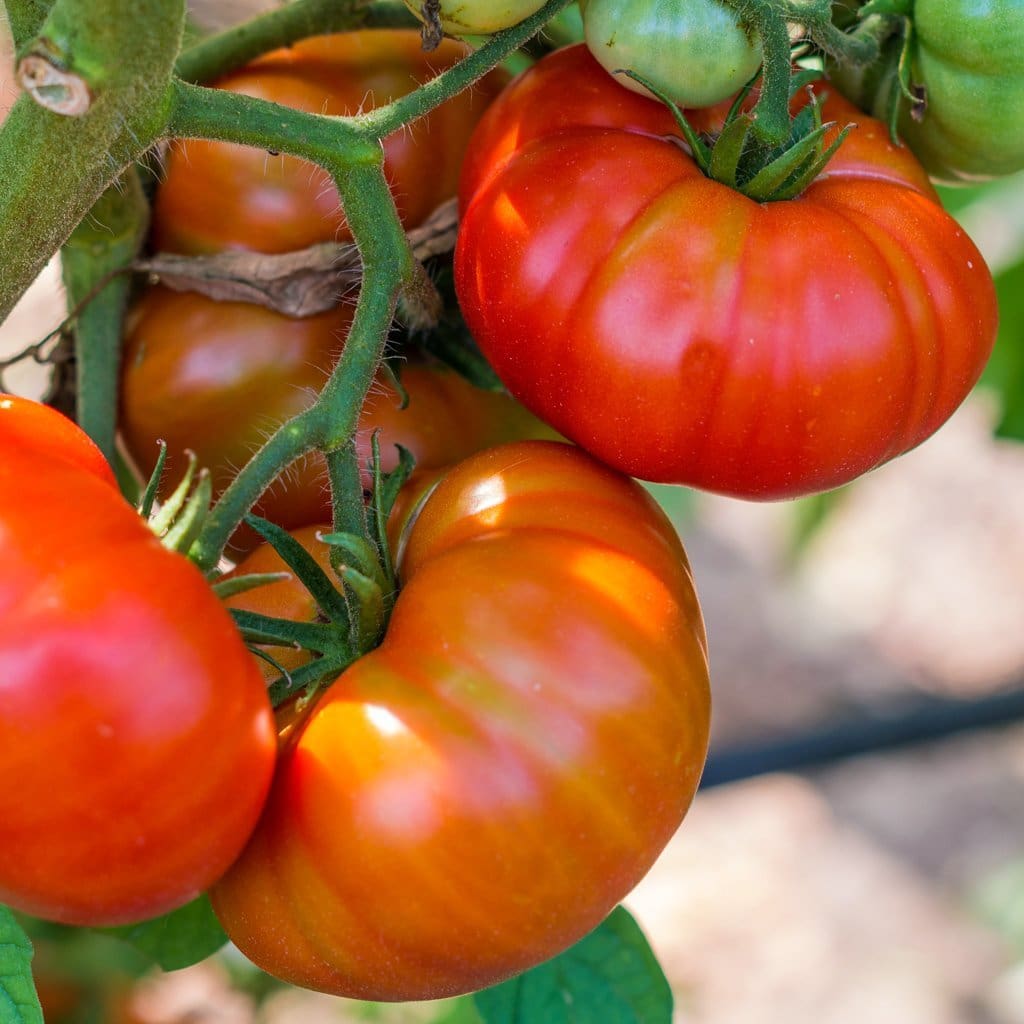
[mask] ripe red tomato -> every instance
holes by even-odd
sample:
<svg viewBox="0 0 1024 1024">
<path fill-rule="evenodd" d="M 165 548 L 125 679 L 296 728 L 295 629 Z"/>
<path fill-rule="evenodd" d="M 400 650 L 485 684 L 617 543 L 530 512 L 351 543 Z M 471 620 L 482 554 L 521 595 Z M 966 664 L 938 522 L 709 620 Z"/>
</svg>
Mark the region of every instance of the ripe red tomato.
<svg viewBox="0 0 1024 1024">
<path fill-rule="evenodd" d="M 110 925 L 153 917 L 188 901 L 210 886 L 235 858 L 253 828 L 269 786 L 274 760 L 273 720 L 262 679 L 228 615 L 191 562 L 165 549 L 103 475 L 72 465 L 83 445 L 79 438 L 67 444 L 68 459 L 0 446 L 0 661 L 4 671 L 0 693 L 0 850 L 0 902 L 35 915 L 71 924 Z"/>
<path fill-rule="evenodd" d="M 175 143 L 167 153 L 165 179 L 157 193 L 153 213 L 153 244 L 158 249 L 187 253 L 242 249 L 273 253 L 303 248 L 315 243 L 349 238 L 336 190 L 327 172 L 297 159 L 237 145 L 197 140 Z M 465 46 L 448 39 L 430 54 L 422 52 L 419 31 L 380 29 L 310 38 L 269 54 L 217 82 L 218 87 L 314 113 L 341 115 L 366 111 L 407 94 L 469 53 Z M 385 170 L 403 222 L 409 228 L 422 222 L 441 202 L 455 195 L 462 156 L 473 128 L 486 107 L 508 79 L 500 70 L 432 111 L 428 116 L 384 140 Z"/>
<path fill-rule="evenodd" d="M 286 981 L 337 994 L 376 1000 L 428 999 L 482 988 L 551 957 L 594 927 L 645 873 L 682 820 L 697 785 L 706 750 L 709 707 L 705 635 L 686 557 L 669 522 L 644 490 L 568 445 L 524 441 L 476 454 L 446 475 L 413 520 L 399 558 L 402 586 L 382 645 L 353 664 L 303 712 L 288 711 L 275 781 L 264 815 L 245 853 L 210 894 L 231 940 L 260 966 Z"/>
<path fill-rule="evenodd" d="M 211 472 L 215 494 L 219 494 L 277 425 L 311 406 L 342 349 L 352 313 L 348 306 L 297 320 L 249 304 L 217 302 L 197 294 L 151 289 L 144 295 L 130 317 L 123 361 L 121 429 L 129 452 L 145 475 L 153 470 L 158 452 L 157 439 L 166 440 L 169 450 L 168 484 L 172 486 L 184 465 L 183 451 L 190 448 Z M 520 437 L 550 432 L 507 395 L 480 391 L 455 374 L 439 367 L 412 362 L 403 365 L 401 376 L 411 400 L 404 411 L 392 386 L 382 378 L 376 380 L 361 418 L 357 442 L 361 464 L 369 462 L 371 433 L 380 427 L 382 463 L 387 471 L 397 462 L 396 443 L 410 449 L 421 468 L 446 466 L 481 448 Z M 255 511 L 288 529 L 331 520 L 325 461 L 316 453 L 296 462 L 264 495 Z"/>
<path fill-rule="evenodd" d="M 579 46 L 551 54 L 514 83 L 484 117 L 467 156 L 461 194 L 464 212 L 456 253 L 456 288 L 470 329 L 512 393 L 555 428 L 614 467 L 645 479 L 688 484 L 746 498 L 784 498 L 835 487 L 922 442 L 952 414 L 980 374 L 995 338 L 996 306 L 993 282 L 980 254 L 958 225 L 942 209 L 925 173 L 907 150 L 892 146 L 883 125 L 829 94 L 822 116 L 856 126 L 819 178 L 796 199 L 760 204 L 702 175 L 681 144 L 667 109 L 618 87 Z"/>
<path fill-rule="evenodd" d="M 16 451 L 49 461 L 54 460 L 84 470 L 116 487 L 116 481 L 113 472 L 100 450 L 81 429 L 64 415 L 43 404 L 13 395 L 0 393 L 0 453 Z"/>
</svg>

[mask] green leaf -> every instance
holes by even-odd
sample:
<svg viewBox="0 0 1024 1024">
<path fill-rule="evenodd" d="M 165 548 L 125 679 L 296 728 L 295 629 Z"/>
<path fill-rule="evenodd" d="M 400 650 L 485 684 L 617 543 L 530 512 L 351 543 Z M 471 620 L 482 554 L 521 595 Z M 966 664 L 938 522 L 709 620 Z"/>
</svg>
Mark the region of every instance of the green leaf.
<svg viewBox="0 0 1024 1024">
<path fill-rule="evenodd" d="M 131 944 L 164 970 L 176 970 L 198 963 L 220 949 L 228 940 L 215 915 L 207 897 L 203 896 L 163 916 L 135 924 L 102 930 L 107 934 L 117 937 Z"/>
<path fill-rule="evenodd" d="M 477 1009 L 486 1024 L 671 1024 L 673 1003 L 671 990 L 658 962 L 639 927 L 627 911 L 619 906 L 596 930 L 559 956 L 510 981 L 478 993 L 474 997 Z"/>
<path fill-rule="evenodd" d="M 43 1024 L 42 1011 L 35 991 L 31 970 L 33 951 L 32 944 L 11 912 L 6 907 L 0 906 L 0 1024 Z"/>
</svg>

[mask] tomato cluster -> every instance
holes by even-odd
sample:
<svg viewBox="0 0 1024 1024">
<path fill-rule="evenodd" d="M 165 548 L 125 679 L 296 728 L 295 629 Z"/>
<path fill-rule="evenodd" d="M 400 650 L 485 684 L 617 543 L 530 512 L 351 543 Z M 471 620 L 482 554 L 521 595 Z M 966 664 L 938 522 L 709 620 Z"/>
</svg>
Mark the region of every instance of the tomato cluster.
<svg viewBox="0 0 1024 1024">
<path fill-rule="evenodd" d="M 705 758 L 709 724 L 707 643 L 689 565 L 672 525 L 632 476 L 754 498 L 786 498 L 838 486 L 920 443 L 949 417 L 978 377 L 996 333 L 995 290 L 979 251 L 941 207 L 924 167 L 826 84 L 792 102 L 793 148 L 821 158 L 822 174 L 741 132 L 755 100 L 730 98 L 760 67 L 762 42 L 730 4 L 652 5 L 648 22 L 602 0 L 582 5 L 587 43 L 549 54 L 511 84 L 497 72 L 382 141 L 385 173 L 404 227 L 417 227 L 458 190 L 462 216 L 453 266 L 460 315 L 510 393 L 480 390 L 409 343 L 374 377 L 355 435 L 363 495 L 331 495 L 324 451 L 282 469 L 255 506 L 271 545 L 240 529 L 228 544 L 235 566 L 226 610 L 193 564 L 163 546 L 117 492 L 109 465 L 74 425 L 40 405 L 0 397 L 0 767 L 0 850 L 0 900 L 56 921 L 111 924 L 159 914 L 206 890 L 225 931 L 252 961 L 288 982 L 373 1000 L 432 999 L 489 986 L 556 954 L 591 930 L 646 872 L 688 810 Z M 193 451 L 219 498 L 266 438 L 313 407 L 344 349 L 354 310 L 348 300 L 304 318 L 151 284 L 137 293 L 126 326 L 120 384 L 119 438 L 142 477 L 154 471 L 160 440 L 170 453 L 160 498 L 172 491 Z M 327 173 L 277 153 L 197 140 L 171 143 L 153 205 L 151 248 L 191 256 L 286 253 L 351 237 Z M 410 92 L 469 53 L 450 39 L 426 56 L 413 30 L 368 30 L 304 40 L 222 78 L 217 87 L 320 114 L 354 114 Z M 494 32 L 537 10 L 536 1 L 436 8 L 410 7 L 453 32 Z M 606 72 L 623 62 L 690 112 L 685 116 Z M 419 472 L 396 498 L 380 475 L 397 465 L 396 443 L 413 453 Z M 339 619 L 338 662 L 288 637 L 324 637 Z M 918 0 L 920 54 L 935 45 L 926 0 Z M 957 106 L 932 67 L 934 113 Z M 367 530 L 324 538 L 344 510 Z M 274 722 L 265 687 L 285 694 Z M 773 202 L 752 191 L 772 175 Z M 370 470 L 375 433 L 383 460 Z"/>
</svg>

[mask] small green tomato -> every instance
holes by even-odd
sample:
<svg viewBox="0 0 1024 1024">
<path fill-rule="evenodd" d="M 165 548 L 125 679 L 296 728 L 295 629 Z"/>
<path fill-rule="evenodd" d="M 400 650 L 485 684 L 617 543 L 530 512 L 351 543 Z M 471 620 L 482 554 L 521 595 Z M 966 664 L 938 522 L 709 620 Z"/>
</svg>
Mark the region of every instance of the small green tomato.
<svg viewBox="0 0 1024 1024">
<path fill-rule="evenodd" d="M 586 43 L 594 57 L 610 72 L 629 69 L 651 82 L 682 108 L 710 107 L 737 92 L 757 71 L 762 61 L 760 41 L 754 30 L 741 24 L 736 10 L 717 0 L 581 0 Z M 650 96 L 650 92 L 626 76 L 617 74 L 616 79 L 631 90 Z"/>
</svg>

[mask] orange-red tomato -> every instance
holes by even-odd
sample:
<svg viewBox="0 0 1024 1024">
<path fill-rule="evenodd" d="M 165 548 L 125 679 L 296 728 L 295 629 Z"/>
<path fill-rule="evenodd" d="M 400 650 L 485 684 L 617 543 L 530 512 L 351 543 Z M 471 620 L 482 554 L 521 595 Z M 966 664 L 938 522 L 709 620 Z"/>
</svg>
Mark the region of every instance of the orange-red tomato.
<svg viewBox="0 0 1024 1024">
<path fill-rule="evenodd" d="M 109 925 L 153 917 L 190 900 L 210 886 L 237 856 L 258 818 L 274 765 L 273 721 L 263 681 L 226 612 L 194 565 L 162 546 L 95 464 L 90 444 L 67 434 L 67 421 L 33 412 L 28 426 L 52 425 L 55 433 L 37 437 L 36 449 L 0 444 L 0 716 L 0 902 L 36 916 L 72 924 Z M 19 433 L 5 421 L 0 440 Z"/>
<path fill-rule="evenodd" d="M 558 431 L 619 470 L 645 479 L 688 484 L 745 498 L 783 498 L 836 487 L 919 444 L 946 421 L 978 378 L 995 338 L 997 311 L 992 277 L 964 230 L 942 209 L 924 171 L 907 149 L 892 145 L 885 127 L 831 93 L 824 102 L 823 119 L 855 126 L 818 178 L 793 200 L 759 203 L 700 173 L 666 107 L 620 88 L 581 46 L 551 53 L 512 84 L 486 114 L 467 154 L 455 272 L 458 299 L 472 333 L 511 392 Z"/>
<path fill-rule="evenodd" d="M 195 451 L 200 465 L 210 469 L 215 494 L 220 494 L 252 454 L 280 423 L 311 406 L 342 349 L 352 313 L 348 306 L 298 320 L 249 304 L 217 302 L 195 293 L 176 293 L 159 288 L 146 291 L 130 318 L 123 363 L 121 428 L 128 450 L 145 475 L 153 470 L 158 452 L 157 439 L 168 442 L 170 486 L 181 473 L 186 448 Z M 421 468 L 444 467 L 481 448 L 524 436 L 543 436 L 551 432 L 507 395 L 480 391 L 455 374 L 437 366 L 411 362 L 402 366 L 401 377 L 410 401 L 404 410 L 391 384 L 378 376 L 362 413 L 356 442 L 363 467 L 371 457 L 370 438 L 379 427 L 383 469 L 392 469 L 397 461 L 396 443 L 410 449 Z M 257 505 L 257 513 L 289 529 L 331 520 L 326 468 L 322 455 L 314 454 L 301 459 L 276 481 Z"/>
<path fill-rule="evenodd" d="M 670 524 L 643 489 L 571 447 L 551 442 L 523 442 L 482 452 L 447 473 L 415 517 L 400 548 L 401 589 L 382 645 L 354 663 L 297 719 L 290 715 L 268 806 L 248 848 L 211 894 L 219 918 L 236 945 L 260 966 L 286 981 L 337 994 L 376 1000 L 430 999 L 488 986 L 554 955 L 593 928 L 645 873 L 682 819 L 698 783 L 707 743 L 709 705 L 705 634 L 685 555 Z"/>
<path fill-rule="evenodd" d="M 17 451 L 47 461 L 53 460 L 82 469 L 115 486 L 116 482 L 113 472 L 99 448 L 74 422 L 55 410 L 41 403 L 13 395 L 0 393 L 0 458 L 6 452 Z"/>
<path fill-rule="evenodd" d="M 153 214 L 153 245 L 159 249 L 192 254 L 237 249 L 276 253 L 349 237 L 334 186 L 327 172 L 292 157 L 269 154 L 264 150 L 208 141 L 175 142 L 167 154 L 165 178 L 157 194 Z M 314 37 L 269 54 L 215 83 L 222 88 L 317 114 L 342 115 L 369 110 L 408 93 L 458 61 L 469 52 L 465 46 L 448 39 L 428 55 L 422 50 L 419 31 L 380 29 Z M 474 88 L 459 94 L 384 142 L 385 170 L 403 222 L 409 228 L 422 222 L 441 202 L 455 195 L 461 161 L 473 126 L 507 79 L 503 72 L 493 72 Z"/>
</svg>

